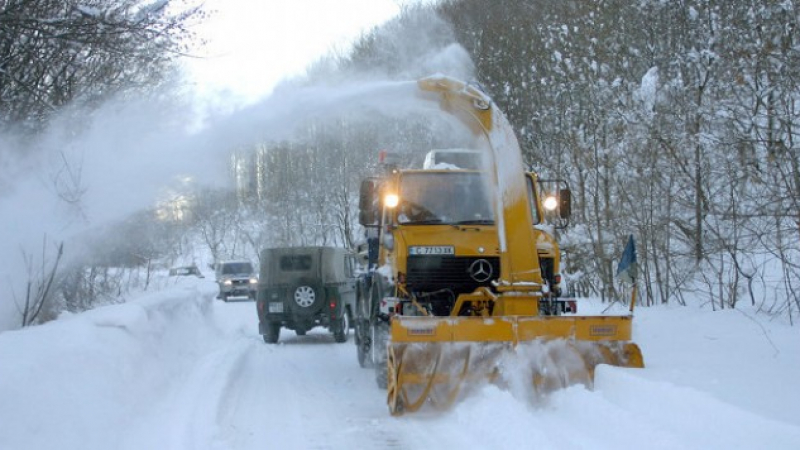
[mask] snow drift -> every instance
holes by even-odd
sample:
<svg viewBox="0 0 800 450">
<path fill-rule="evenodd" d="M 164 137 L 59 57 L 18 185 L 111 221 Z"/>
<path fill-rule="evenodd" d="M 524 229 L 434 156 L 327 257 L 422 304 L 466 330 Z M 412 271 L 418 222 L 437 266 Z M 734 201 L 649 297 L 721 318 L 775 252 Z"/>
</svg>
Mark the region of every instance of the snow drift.
<svg viewBox="0 0 800 450">
<path fill-rule="evenodd" d="M 450 411 L 391 418 L 385 404 L 385 393 L 375 386 L 373 372 L 359 368 L 352 342 L 337 345 L 326 330 L 313 330 L 303 337 L 282 329 L 281 345 L 265 345 L 258 334 L 253 302 L 227 303 L 214 300 L 216 286 L 211 279 L 179 278 L 168 290 L 140 295 L 125 304 L 109 306 L 23 330 L 0 333 L 0 449 L 252 449 L 360 448 L 601 449 L 797 448 L 800 443 L 800 357 L 798 328 L 733 311 L 714 312 L 678 307 L 658 307 L 637 309 L 635 338 L 644 351 L 646 369 L 599 368 L 593 391 L 577 385 L 554 393 L 534 405 L 515 392 L 487 385 Z"/>
</svg>

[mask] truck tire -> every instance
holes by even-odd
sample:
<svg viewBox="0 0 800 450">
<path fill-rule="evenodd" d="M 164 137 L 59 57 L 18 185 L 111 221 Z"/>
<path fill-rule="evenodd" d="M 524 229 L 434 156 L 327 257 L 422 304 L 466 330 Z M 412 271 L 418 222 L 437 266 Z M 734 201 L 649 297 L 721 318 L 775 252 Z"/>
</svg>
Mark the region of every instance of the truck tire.
<svg viewBox="0 0 800 450">
<path fill-rule="evenodd" d="M 370 327 L 367 321 L 359 321 L 360 323 L 356 324 L 355 337 L 357 352 L 357 360 L 361 368 L 369 368 L 373 367 L 371 355 L 371 346 Z"/>
<path fill-rule="evenodd" d="M 387 389 L 388 383 L 387 349 L 389 334 L 389 326 L 384 322 L 380 321 L 376 321 L 371 325 L 372 351 L 372 363 L 375 369 L 376 383 L 380 389 Z"/>
<path fill-rule="evenodd" d="M 357 352 L 357 359 L 360 367 L 365 368 L 372 368 L 371 351 L 371 343 L 369 319 L 370 315 L 370 302 L 368 293 L 368 289 L 364 287 L 363 279 L 357 290 L 354 323 L 354 340 Z"/>
<path fill-rule="evenodd" d="M 385 289 L 383 279 L 379 276 L 374 276 L 369 296 L 370 300 L 370 333 L 371 355 L 372 364 L 375 369 L 376 382 L 379 388 L 386 389 L 388 384 L 387 349 L 389 338 L 389 323 L 383 320 L 378 317 L 380 303 L 383 297 Z"/>
</svg>

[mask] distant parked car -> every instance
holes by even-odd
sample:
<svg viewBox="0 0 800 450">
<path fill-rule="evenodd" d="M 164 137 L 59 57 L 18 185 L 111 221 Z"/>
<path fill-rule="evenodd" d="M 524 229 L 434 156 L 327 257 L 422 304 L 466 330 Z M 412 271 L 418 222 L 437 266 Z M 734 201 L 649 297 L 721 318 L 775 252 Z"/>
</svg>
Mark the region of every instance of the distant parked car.
<svg viewBox="0 0 800 450">
<path fill-rule="evenodd" d="M 231 261 L 223 261 L 216 264 L 215 269 L 216 280 L 219 286 L 219 292 L 218 297 L 224 301 L 234 298 L 255 300 L 256 296 L 258 279 L 257 275 L 250 261 L 242 260 L 235 260 Z"/>
<path fill-rule="evenodd" d="M 292 247 L 264 249 L 261 254 L 261 269 L 257 300 L 257 310 L 259 321 L 259 331 L 266 343 L 277 343 L 282 327 L 294 330 L 296 334 L 301 336 L 316 326 L 324 326 L 332 332 L 336 342 L 345 342 L 348 337 L 355 305 L 356 273 L 356 262 L 355 255 L 342 248 L 330 247 Z"/>
<path fill-rule="evenodd" d="M 186 266 L 174 267 L 169 269 L 169 276 L 189 276 L 193 275 L 199 278 L 204 278 L 204 276 L 196 265 L 192 265 L 190 266 Z"/>
</svg>

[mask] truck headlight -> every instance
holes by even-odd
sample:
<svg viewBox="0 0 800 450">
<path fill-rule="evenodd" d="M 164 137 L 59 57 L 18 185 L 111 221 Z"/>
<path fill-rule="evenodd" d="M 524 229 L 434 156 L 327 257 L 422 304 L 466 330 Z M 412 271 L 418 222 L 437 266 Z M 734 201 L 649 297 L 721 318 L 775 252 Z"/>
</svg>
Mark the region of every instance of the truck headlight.
<svg viewBox="0 0 800 450">
<path fill-rule="evenodd" d="M 550 195 L 545 198 L 543 204 L 544 208 L 549 211 L 555 211 L 558 206 L 558 199 L 554 196 Z"/>
<path fill-rule="evenodd" d="M 399 196 L 395 194 L 389 194 L 385 196 L 384 201 L 384 205 L 389 208 L 393 208 L 397 206 L 399 203 Z"/>
</svg>

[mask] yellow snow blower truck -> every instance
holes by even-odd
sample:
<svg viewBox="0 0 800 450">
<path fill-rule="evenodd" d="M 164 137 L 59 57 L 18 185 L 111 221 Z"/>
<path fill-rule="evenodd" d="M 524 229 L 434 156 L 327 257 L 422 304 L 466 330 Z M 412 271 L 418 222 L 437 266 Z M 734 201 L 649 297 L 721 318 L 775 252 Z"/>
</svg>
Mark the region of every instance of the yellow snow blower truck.
<svg viewBox="0 0 800 450">
<path fill-rule="evenodd" d="M 442 75 L 417 81 L 419 98 L 439 103 L 442 110 L 458 118 L 473 132 L 476 144 L 473 150 L 431 152 L 422 169 L 402 169 L 386 163 L 384 175 L 363 180 L 360 192 L 360 223 L 367 231 L 367 258 L 369 269 L 360 279 L 355 318 L 355 338 L 358 360 L 362 367 L 375 367 L 377 384 L 387 389 L 390 414 L 397 415 L 424 407 L 445 408 L 478 386 L 490 382 L 510 388 L 523 384 L 525 395 L 535 396 L 576 382 L 591 386 L 595 367 L 600 363 L 626 367 L 644 367 L 640 348 L 631 341 L 632 316 L 581 316 L 576 313 L 575 301 L 561 298 L 559 248 L 546 221 L 546 206 L 555 211 L 554 216 L 561 219 L 569 216 L 570 197 L 565 185 L 546 193 L 534 174 L 525 172 L 519 145 L 505 116 L 480 88 Z"/>
</svg>

